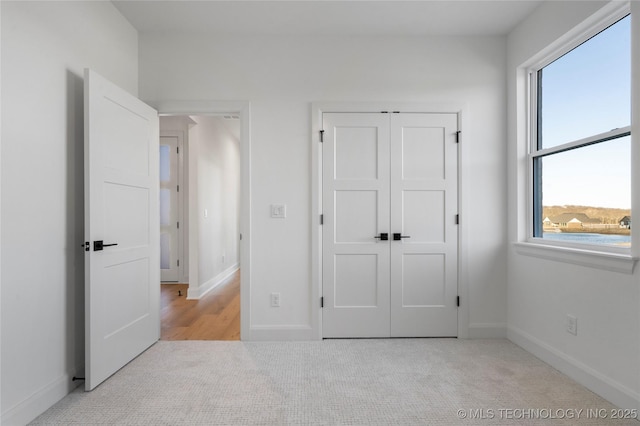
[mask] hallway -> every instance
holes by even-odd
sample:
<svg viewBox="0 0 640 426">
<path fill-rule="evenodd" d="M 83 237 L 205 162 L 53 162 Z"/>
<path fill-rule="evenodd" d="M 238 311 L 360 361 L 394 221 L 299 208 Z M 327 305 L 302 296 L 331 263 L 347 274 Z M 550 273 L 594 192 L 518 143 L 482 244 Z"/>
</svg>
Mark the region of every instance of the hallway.
<svg viewBox="0 0 640 426">
<path fill-rule="evenodd" d="M 224 283 L 211 291 L 199 300 L 186 300 L 188 284 L 161 284 L 161 340 L 240 340 L 240 269 Z"/>
</svg>

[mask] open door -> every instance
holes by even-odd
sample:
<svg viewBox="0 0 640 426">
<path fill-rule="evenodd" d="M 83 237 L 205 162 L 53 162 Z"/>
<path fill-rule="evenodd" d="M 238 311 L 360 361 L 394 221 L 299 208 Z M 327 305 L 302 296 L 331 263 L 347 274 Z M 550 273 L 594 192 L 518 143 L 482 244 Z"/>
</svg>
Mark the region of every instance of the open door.
<svg viewBox="0 0 640 426">
<path fill-rule="evenodd" d="M 157 341 L 160 335 L 159 194 L 159 124 L 157 111 L 87 68 L 84 75 L 85 115 L 85 346 L 85 390 L 91 390 Z"/>
</svg>

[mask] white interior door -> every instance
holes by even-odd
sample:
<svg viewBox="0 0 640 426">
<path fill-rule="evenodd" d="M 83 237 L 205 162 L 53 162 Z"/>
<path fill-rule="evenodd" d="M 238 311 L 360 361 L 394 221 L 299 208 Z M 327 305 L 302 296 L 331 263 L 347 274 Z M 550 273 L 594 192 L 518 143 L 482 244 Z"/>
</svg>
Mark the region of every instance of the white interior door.
<svg viewBox="0 0 640 426">
<path fill-rule="evenodd" d="M 85 266 L 86 270 L 85 289 L 86 352 L 85 357 L 85 390 L 91 390 L 159 339 L 160 329 L 159 315 L 160 295 L 158 174 L 158 116 L 155 110 L 90 70 L 85 70 L 85 231 L 86 240 Z"/>
<path fill-rule="evenodd" d="M 324 139 L 323 150 L 323 337 L 428 337 L 457 335 L 457 256 L 458 244 L 456 218 L 457 212 L 457 114 L 379 113 L 324 113 L 323 118 Z"/>
<path fill-rule="evenodd" d="M 331 113 L 323 115 L 324 126 L 323 161 L 323 205 L 325 221 L 323 227 L 323 337 L 388 337 L 390 332 L 389 316 L 390 304 L 389 281 L 389 241 L 378 238 L 381 233 L 389 233 L 389 121 L 387 116 L 380 114 Z"/>
<path fill-rule="evenodd" d="M 391 337 L 426 337 L 457 336 L 457 262 L 458 234 L 456 220 L 458 209 L 457 194 L 458 182 L 456 133 L 457 129 L 457 114 L 420 114 L 404 113 L 391 115 L 391 228 L 394 234 L 400 233 L 401 239 L 391 241 Z"/>
<path fill-rule="evenodd" d="M 179 250 L 179 222 L 178 207 L 179 164 L 178 157 L 179 137 L 161 135 L 160 140 L 159 152 L 160 158 L 160 255 L 161 280 L 168 282 L 177 282 L 179 278 L 180 261 Z"/>
</svg>

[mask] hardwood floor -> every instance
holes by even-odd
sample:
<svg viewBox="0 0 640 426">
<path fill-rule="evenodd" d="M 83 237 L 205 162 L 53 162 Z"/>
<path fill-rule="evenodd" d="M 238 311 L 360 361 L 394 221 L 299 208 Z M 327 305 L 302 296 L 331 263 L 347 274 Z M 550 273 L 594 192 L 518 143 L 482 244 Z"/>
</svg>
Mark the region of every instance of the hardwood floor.
<svg viewBox="0 0 640 426">
<path fill-rule="evenodd" d="M 211 291 L 199 300 L 186 300 L 188 284 L 161 284 L 161 340 L 240 340 L 240 271 L 238 271 L 225 283 Z"/>
</svg>

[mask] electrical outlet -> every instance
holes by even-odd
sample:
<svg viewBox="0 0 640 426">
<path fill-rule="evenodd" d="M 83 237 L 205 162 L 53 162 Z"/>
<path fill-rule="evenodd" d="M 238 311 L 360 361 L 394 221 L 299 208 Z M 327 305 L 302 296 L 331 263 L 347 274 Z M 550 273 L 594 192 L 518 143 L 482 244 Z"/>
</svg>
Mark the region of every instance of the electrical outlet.
<svg viewBox="0 0 640 426">
<path fill-rule="evenodd" d="M 271 307 L 280 307 L 280 293 L 271 293 Z"/>
<path fill-rule="evenodd" d="M 566 331 L 569 333 L 577 336 L 577 319 L 576 317 L 571 315 L 567 315 L 566 320 Z"/>
<path fill-rule="evenodd" d="M 286 205 L 282 204 L 274 204 L 272 205 L 271 206 L 271 217 L 274 218 L 286 218 Z"/>
</svg>

